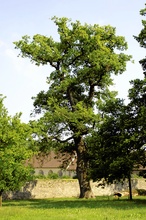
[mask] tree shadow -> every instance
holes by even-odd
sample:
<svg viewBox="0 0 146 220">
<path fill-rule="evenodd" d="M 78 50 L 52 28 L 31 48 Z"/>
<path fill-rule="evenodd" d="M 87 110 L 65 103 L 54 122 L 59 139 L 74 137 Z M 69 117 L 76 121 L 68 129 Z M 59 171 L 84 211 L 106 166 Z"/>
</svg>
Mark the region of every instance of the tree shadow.
<svg viewBox="0 0 146 220">
<path fill-rule="evenodd" d="M 16 191 L 5 192 L 1 195 L 3 196 L 3 200 L 9 200 L 7 199 L 18 200 L 16 199 L 20 200 L 29 199 L 33 199 L 32 192 L 33 188 L 36 186 L 37 182 L 37 180 L 32 180 L 34 181 L 27 182 L 24 187 L 21 188 L 23 189 Z"/>
<path fill-rule="evenodd" d="M 17 206 L 26 207 L 26 206 L 30 209 L 53 209 L 51 208 L 60 209 L 70 208 L 73 209 L 80 209 L 84 208 L 89 209 L 108 208 L 110 208 L 118 210 L 129 210 L 134 208 L 138 208 L 140 209 L 145 207 L 146 205 L 146 197 L 138 198 L 134 199 L 131 201 L 125 198 L 121 199 L 115 199 L 112 197 L 109 198 L 105 197 L 99 197 L 95 199 L 69 199 L 55 199 L 39 199 L 21 200 L 17 200 L 5 201 L 3 205 L 4 206 Z"/>
<path fill-rule="evenodd" d="M 128 180 L 123 181 L 119 182 L 118 182 L 114 184 L 108 184 L 110 185 L 106 184 L 106 187 L 110 187 L 112 191 L 121 192 L 121 194 L 123 190 L 123 192 L 126 191 L 128 192 L 129 190 L 129 184 Z M 138 181 L 137 179 L 131 179 L 131 183 L 132 187 L 133 190 L 137 189 Z"/>
</svg>

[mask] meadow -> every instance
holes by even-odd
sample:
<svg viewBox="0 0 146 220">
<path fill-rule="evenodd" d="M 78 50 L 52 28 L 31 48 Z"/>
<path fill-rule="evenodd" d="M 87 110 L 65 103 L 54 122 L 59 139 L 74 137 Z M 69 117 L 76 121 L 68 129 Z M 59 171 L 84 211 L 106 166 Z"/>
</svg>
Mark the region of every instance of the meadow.
<svg viewBox="0 0 146 220">
<path fill-rule="evenodd" d="M 31 200 L 3 201 L 3 205 L 0 209 L 0 220 L 96 220 L 94 219 L 101 220 L 124 220 L 122 219 L 129 220 L 146 220 L 146 197 L 136 197 L 131 201 L 124 197 L 119 199 L 119 200 L 112 197 L 98 197 L 94 199 L 88 199 L 90 200 L 73 198 L 71 199 L 64 198 L 56 199 L 57 198 L 51 199 L 41 199 Z"/>
</svg>

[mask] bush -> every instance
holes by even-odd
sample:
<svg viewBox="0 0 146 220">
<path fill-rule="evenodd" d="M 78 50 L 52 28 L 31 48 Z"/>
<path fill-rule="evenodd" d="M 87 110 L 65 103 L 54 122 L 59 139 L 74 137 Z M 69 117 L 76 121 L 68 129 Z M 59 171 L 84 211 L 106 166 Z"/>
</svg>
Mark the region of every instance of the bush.
<svg viewBox="0 0 146 220">
<path fill-rule="evenodd" d="M 71 177 L 66 175 L 65 175 L 60 178 L 62 179 L 71 179 Z"/>
<path fill-rule="evenodd" d="M 51 173 L 49 174 L 48 174 L 47 178 L 52 179 L 59 179 L 59 175 L 56 173 Z"/>
<path fill-rule="evenodd" d="M 144 189 L 137 189 L 138 195 L 142 196 L 146 196 L 146 190 Z"/>
<path fill-rule="evenodd" d="M 143 170 L 139 172 L 139 176 L 145 178 L 146 178 L 146 170 Z"/>
<path fill-rule="evenodd" d="M 72 179 L 72 177 L 66 175 L 60 176 L 56 173 L 50 173 L 46 176 L 41 174 L 37 175 L 34 175 L 34 179 Z"/>
<path fill-rule="evenodd" d="M 77 175 L 75 175 L 74 174 L 73 179 L 77 179 Z"/>
<path fill-rule="evenodd" d="M 46 179 L 46 176 L 45 176 L 41 174 L 37 174 L 39 175 L 34 175 L 34 177 L 32 178 L 37 179 Z"/>
</svg>

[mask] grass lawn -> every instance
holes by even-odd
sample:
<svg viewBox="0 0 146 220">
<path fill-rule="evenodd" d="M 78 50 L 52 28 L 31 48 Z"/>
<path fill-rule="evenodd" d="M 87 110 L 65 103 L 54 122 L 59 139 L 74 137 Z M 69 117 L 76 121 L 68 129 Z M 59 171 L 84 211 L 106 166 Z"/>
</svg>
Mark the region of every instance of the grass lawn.
<svg viewBox="0 0 146 220">
<path fill-rule="evenodd" d="M 65 199 L 46 199 L 42 200 L 38 199 L 34 200 L 8 201 L 3 201 L 3 207 L 0 208 L 0 220 L 116 220 L 146 220 L 146 197 L 134 197 L 133 201 L 130 201 L 123 197 L 118 200 L 112 197 L 106 198 L 108 197 L 98 197 L 95 199 L 90 200 L 82 199 L 74 199 L 76 198 L 69 199 L 63 198 Z"/>
</svg>

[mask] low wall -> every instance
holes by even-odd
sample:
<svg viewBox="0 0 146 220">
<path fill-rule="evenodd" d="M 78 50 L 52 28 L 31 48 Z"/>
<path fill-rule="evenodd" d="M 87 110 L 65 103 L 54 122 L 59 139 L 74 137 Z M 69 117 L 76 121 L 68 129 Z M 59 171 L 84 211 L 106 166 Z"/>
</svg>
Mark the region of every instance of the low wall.
<svg viewBox="0 0 146 220">
<path fill-rule="evenodd" d="M 47 198 L 55 198 L 64 197 L 62 198 L 69 197 L 78 197 L 79 195 L 79 187 L 78 180 L 70 180 L 66 179 L 68 180 L 37 180 L 27 183 L 20 191 L 12 192 L 8 192 L 4 194 L 3 195 L 3 199 L 29 199 L 34 198 L 38 199 Z M 124 184 L 116 184 L 108 185 L 103 188 L 102 187 L 102 186 L 98 187 L 98 183 L 96 182 L 91 182 L 91 184 L 92 190 L 95 196 L 100 196 L 107 195 L 109 196 L 113 194 L 117 191 L 122 193 L 123 195 L 127 195 L 128 189 L 128 182 L 126 181 L 125 180 Z M 145 179 L 133 179 L 132 181 L 132 185 L 133 193 L 135 189 L 146 189 L 146 184 Z"/>
</svg>

